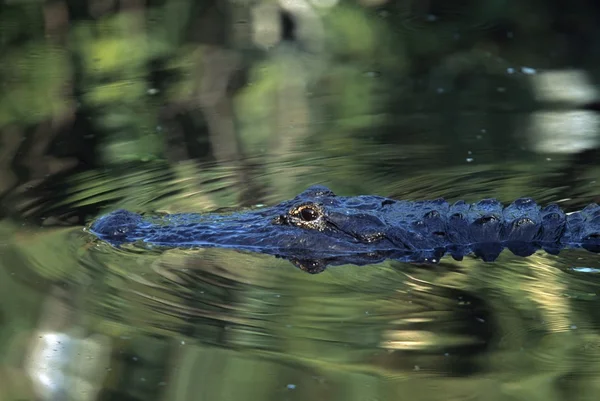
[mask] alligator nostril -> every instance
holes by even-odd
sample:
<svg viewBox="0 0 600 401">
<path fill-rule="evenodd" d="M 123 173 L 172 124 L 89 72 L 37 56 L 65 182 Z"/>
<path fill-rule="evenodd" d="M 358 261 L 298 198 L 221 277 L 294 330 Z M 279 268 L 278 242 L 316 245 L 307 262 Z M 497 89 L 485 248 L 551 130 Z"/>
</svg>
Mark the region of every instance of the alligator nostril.
<svg viewBox="0 0 600 401">
<path fill-rule="evenodd" d="M 120 235 L 124 235 L 130 230 L 126 227 L 119 227 L 115 229 L 114 234 L 116 236 Z"/>
</svg>

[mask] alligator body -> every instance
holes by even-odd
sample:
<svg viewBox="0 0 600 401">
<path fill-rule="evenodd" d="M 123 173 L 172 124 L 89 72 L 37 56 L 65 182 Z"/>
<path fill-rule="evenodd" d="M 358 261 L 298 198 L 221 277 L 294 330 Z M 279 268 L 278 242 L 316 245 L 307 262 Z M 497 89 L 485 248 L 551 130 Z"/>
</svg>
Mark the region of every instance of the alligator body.
<svg viewBox="0 0 600 401">
<path fill-rule="evenodd" d="M 491 198 L 472 204 L 461 201 L 451 204 L 442 199 L 427 201 L 404 201 L 375 196 L 340 197 L 325 187 L 315 185 L 294 198 L 274 206 L 228 214 L 173 214 L 146 216 L 124 210 L 118 210 L 101 217 L 90 226 L 91 233 L 115 246 L 135 242 L 145 246 L 192 248 L 197 247 L 220 247 L 264 253 L 288 259 L 308 273 L 319 273 L 329 265 L 351 264 L 364 265 L 391 259 L 414 263 L 437 263 L 446 253 L 460 261 L 465 255 L 473 255 L 485 261 L 494 261 L 505 247 L 518 256 L 528 256 L 541 249 L 553 255 L 566 248 L 583 248 L 596 253 L 600 252 L 600 206 L 592 203 L 580 211 L 567 214 L 554 203 L 542 208 L 529 198 L 521 198 L 506 206 Z"/>
</svg>

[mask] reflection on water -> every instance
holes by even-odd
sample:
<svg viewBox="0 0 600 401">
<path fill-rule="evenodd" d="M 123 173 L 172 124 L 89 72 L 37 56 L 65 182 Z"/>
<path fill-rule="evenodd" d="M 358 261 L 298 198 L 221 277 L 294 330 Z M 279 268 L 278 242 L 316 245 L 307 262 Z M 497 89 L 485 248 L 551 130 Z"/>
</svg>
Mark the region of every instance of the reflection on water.
<svg viewBox="0 0 600 401">
<path fill-rule="evenodd" d="M 288 262 L 265 255 L 217 249 L 155 251 L 114 248 L 85 232 L 81 226 L 62 227 L 57 223 L 38 228 L 4 222 L 1 270 L 5 306 L 2 318 L 9 330 L 3 330 L 3 372 L 2 399 L 27 396 L 50 400 L 158 400 L 309 399 L 352 400 L 393 399 L 400 393 L 422 400 L 478 399 L 494 392 L 496 399 L 564 399 L 582 388 L 589 392 L 576 399 L 588 399 L 595 391 L 600 360 L 600 317 L 595 306 L 600 285 L 597 255 L 571 250 L 554 257 L 540 252 L 528 258 L 515 257 L 506 252 L 493 264 L 470 258 L 460 263 L 447 258 L 436 266 L 417 266 L 388 261 L 379 265 L 334 267 L 317 276 L 307 275 Z M 70 177 L 74 190 L 64 198 L 41 197 L 34 202 L 34 191 L 20 209 L 25 215 L 40 216 L 50 211 L 64 221 L 69 217 L 60 210 L 77 210 L 109 198 L 138 209 L 215 211 L 214 193 L 236 192 L 225 184 L 227 173 L 212 181 L 216 191 L 194 191 L 192 181 L 151 170 L 112 179 L 104 174 Z M 118 182 L 136 182 L 136 188 L 116 186 Z M 159 183 L 157 192 L 143 190 Z M 284 198 L 280 193 L 264 199 Z M 449 183 L 437 182 L 441 189 Z"/>
<path fill-rule="evenodd" d="M 113 248 L 83 231 L 88 221 L 117 207 L 143 212 L 210 212 L 277 203 L 319 183 L 342 195 L 373 194 L 411 200 L 445 197 L 449 201 L 494 197 L 505 203 L 526 196 L 573 211 L 600 199 L 599 185 L 598 17 L 595 2 L 497 1 L 277 0 L 77 1 L 55 0 L 47 2 L 5 1 L 0 10 L 0 401 L 151 401 L 324 400 L 328 401 L 597 400 L 600 389 L 599 257 L 584 251 L 566 250 L 556 257 L 540 252 L 525 259 L 504 252 L 494 264 L 466 257 L 461 263 L 446 258 L 436 266 L 418 266 L 389 261 L 377 265 L 333 267 L 318 275 L 308 275 L 286 261 L 269 256 L 219 249 L 151 251 Z"/>
</svg>

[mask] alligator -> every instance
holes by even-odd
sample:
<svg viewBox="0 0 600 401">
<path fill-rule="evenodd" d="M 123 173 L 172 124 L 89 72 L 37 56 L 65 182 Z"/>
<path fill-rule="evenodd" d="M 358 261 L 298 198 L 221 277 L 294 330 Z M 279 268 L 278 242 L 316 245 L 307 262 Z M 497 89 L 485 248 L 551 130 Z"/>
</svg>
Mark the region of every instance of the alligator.
<svg viewBox="0 0 600 401">
<path fill-rule="evenodd" d="M 129 243 L 161 248 L 185 248 L 216 247 L 263 253 L 286 259 L 308 273 L 321 273 L 327 266 L 347 264 L 363 265 L 377 263 L 390 259 L 417 264 L 436 263 L 446 254 L 459 261 L 469 255 L 487 262 L 495 261 L 505 247 L 518 256 L 527 257 L 541 249 L 550 254 L 557 254 L 565 248 L 582 248 L 595 253 L 600 253 L 600 206 L 593 203 L 578 212 L 566 213 L 555 203 L 541 208 L 532 198 L 519 198 L 506 207 L 496 199 L 486 199 L 470 204 L 460 200 L 452 204 L 443 199 L 416 201 L 394 200 L 386 197 L 366 195 L 348 197 L 338 196 L 325 186 L 312 186 L 292 199 L 270 207 L 263 207 L 228 213 L 191 213 L 143 215 L 125 210 L 117 210 L 100 217 L 89 226 L 89 231 L 97 237 L 116 247 Z"/>
</svg>

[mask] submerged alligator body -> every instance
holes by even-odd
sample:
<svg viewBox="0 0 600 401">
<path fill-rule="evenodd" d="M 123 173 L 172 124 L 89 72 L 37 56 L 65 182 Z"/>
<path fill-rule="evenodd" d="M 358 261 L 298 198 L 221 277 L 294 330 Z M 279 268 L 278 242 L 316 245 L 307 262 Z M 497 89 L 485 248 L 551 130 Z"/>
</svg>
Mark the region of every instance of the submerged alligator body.
<svg viewBox="0 0 600 401">
<path fill-rule="evenodd" d="M 294 198 L 274 206 L 228 214 L 173 214 L 145 216 L 125 210 L 118 210 L 101 217 L 90 226 L 91 233 L 115 246 L 134 242 L 147 246 L 190 248 L 199 247 L 222 247 L 263 253 L 285 258 L 309 273 L 319 273 L 329 265 L 351 264 L 364 265 L 391 259 L 414 263 L 436 263 L 447 253 L 457 260 L 471 254 L 486 261 L 494 261 L 505 247 L 518 256 L 528 256 L 541 249 L 553 255 L 566 248 L 582 248 L 595 253 L 600 252 L 600 206 L 592 203 L 580 211 L 567 214 L 554 203 L 542 208 L 529 198 L 519 198 L 507 207 L 492 198 L 471 204 L 461 201 L 451 204 L 442 199 L 427 201 L 404 201 L 375 196 L 340 197 L 324 186 L 313 186 Z"/>
</svg>

